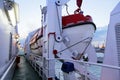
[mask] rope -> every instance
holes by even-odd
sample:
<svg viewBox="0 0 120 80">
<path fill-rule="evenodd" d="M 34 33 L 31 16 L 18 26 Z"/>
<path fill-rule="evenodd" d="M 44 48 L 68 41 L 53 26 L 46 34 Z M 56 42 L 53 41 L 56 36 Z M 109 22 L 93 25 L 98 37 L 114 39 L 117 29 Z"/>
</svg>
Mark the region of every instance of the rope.
<svg viewBox="0 0 120 80">
<path fill-rule="evenodd" d="M 68 8 L 68 5 L 66 4 L 65 3 L 66 9 L 66 11 L 69 16 Z"/>
<path fill-rule="evenodd" d="M 90 43 L 92 39 L 91 38 L 92 37 L 88 37 L 84 39 L 78 42 L 77 42 L 74 44 L 58 52 L 59 53 L 60 53 L 76 45 L 90 38 L 90 39 Z M 85 49 L 87 49 L 86 47 Z"/>
<path fill-rule="evenodd" d="M 91 38 L 89 42 L 83 51 L 82 54 L 78 54 L 78 56 L 74 59 L 76 60 L 80 60 L 84 54 L 91 42 L 92 38 Z"/>
</svg>

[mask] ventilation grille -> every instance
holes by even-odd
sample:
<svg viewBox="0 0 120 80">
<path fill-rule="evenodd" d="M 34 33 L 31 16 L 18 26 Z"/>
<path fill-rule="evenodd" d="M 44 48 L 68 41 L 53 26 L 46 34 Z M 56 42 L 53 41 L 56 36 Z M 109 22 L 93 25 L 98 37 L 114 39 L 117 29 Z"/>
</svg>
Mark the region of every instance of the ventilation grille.
<svg viewBox="0 0 120 80">
<path fill-rule="evenodd" d="M 115 27 L 116 37 L 117 48 L 118 58 L 118 63 L 120 68 L 120 25 L 118 25 Z"/>
</svg>

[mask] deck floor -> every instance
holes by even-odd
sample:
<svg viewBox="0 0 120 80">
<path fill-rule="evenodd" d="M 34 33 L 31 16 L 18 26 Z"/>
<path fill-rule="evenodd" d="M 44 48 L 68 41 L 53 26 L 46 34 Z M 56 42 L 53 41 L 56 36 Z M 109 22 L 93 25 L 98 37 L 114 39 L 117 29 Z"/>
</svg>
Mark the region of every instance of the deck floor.
<svg viewBox="0 0 120 80">
<path fill-rule="evenodd" d="M 37 71 L 36 73 L 32 67 L 24 57 L 25 56 L 21 56 L 20 58 L 20 62 L 17 67 L 15 71 L 15 73 L 13 77 L 13 80 L 42 80 L 37 73 Z"/>
</svg>

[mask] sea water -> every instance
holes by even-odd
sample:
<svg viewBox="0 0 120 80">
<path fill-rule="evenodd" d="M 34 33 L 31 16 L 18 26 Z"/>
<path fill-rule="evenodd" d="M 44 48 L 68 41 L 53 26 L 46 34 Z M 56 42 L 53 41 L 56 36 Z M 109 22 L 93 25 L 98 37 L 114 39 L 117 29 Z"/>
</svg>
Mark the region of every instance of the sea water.
<svg viewBox="0 0 120 80">
<path fill-rule="evenodd" d="M 90 65 L 91 66 L 87 67 L 87 69 L 90 73 L 91 74 L 97 79 L 99 80 L 100 79 L 101 71 L 101 67 L 100 66 Z M 61 70 L 62 63 L 58 61 L 56 61 L 56 67 L 55 65 L 56 71 L 56 77 L 60 79 L 60 80 L 64 80 L 63 77 L 63 72 Z M 75 74 L 76 78 L 79 78 L 81 76 L 77 73 Z"/>
<path fill-rule="evenodd" d="M 87 69 L 89 73 L 93 75 L 97 80 L 101 80 L 100 79 L 102 68 L 101 66 L 91 65 L 90 65 L 85 69 Z M 63 72 L 61 71 L 62 63 L 59 61 L 57 59 L 55 64 L 57 64 L 55 66 L 56 70 L 55 74 L 56 72 L 56 78 L 57 76 L 60 80 L 64 80 L 63 77 Z M 104 54 L 103 53 L 97 53 L 97 57 L 99 58 L 100 56 L 103 60 Z M 78 80 L 79 80 L 80 75 L 76 73 L 75 75 Z M 99 64 L 101 64 L 100 62 Z"/>
</svg>

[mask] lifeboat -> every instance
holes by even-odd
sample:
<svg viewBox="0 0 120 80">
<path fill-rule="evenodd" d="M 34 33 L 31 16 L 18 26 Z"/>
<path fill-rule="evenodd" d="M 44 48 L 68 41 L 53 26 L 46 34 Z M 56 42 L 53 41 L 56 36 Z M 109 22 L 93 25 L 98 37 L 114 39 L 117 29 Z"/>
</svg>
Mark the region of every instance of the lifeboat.
<svg viewBox="0 0 120 80">
<path fill-rule="evenodd" d="M 38 29 L 31 39 L 30 42 L 30 48 L 33 54 L 34 53 L 40 55 L 42 55 L 42 48 L 41 39 L 43 36 L 43 35 L 42 31 L 43 33 L 42 28 L 41 28 L 39 29 Z"/>
<path fill-rule="evenodd" d="M 65 43 L 67 47 L 70 47 L 69 49 L 72 51 L 76 51 L 75 50 L 79 53 L 83 53 L 86 48 L 87 50 L 87 48 L 91 42 L 93 35 L 96 29 L 96 27 L 92 20 L 91 16 L 87 15 L 88 16 L 85 16 L 81 13 L 77 14 L 76 14 L 65 16 L 62 17 L 63 33 L 63 37 L 64 45 Z M 72 45 L 76 45 L 71 47 L 70 46 Z"/>
<path fill-rule="evenodd" d="M 62 17 L 62 27 L 63 31 L 62 35 L 64 44 L 68 47 L 72 45 L 77 43 L 77 42 L 81 41 L 83 42 L 75 46 L 70 48 L 71 50 L 72 48 L 72 51 L 76 50 L 80 52 L 82 52 L 85 47 L 89 44 L 89 42 L 93 36 L 94 32 L 95 32 L 96 28 L 95 24 L 92 21 L 91 15 L 90 17 L 89 15 L 85 16 L 81 13 L 80 14 L 76 14 L 65 16 Z M 40 30 L 39 28 L 31 39 L 30 42 L 30 48 L 33 54 L 34 53 L 40 55 L 42 55 L 42 44 L 43 30 L 41 27 Z M 84 48 L 79 48 L 82 47 Z"/>
</svg>

